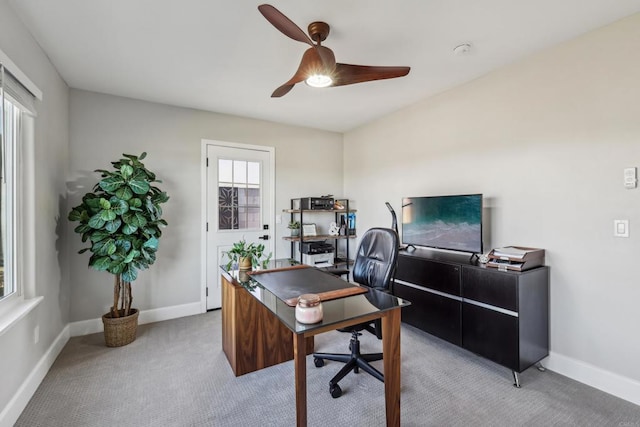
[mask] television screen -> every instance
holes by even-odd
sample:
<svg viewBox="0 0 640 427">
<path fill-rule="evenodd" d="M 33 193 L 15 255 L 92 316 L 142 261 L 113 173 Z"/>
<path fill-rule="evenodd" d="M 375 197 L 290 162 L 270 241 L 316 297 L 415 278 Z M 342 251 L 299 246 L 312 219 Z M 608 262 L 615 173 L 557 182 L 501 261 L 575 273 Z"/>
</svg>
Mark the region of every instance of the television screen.
<svg viewBox="0 0 640 427">
<path fill-rule="evenodd" d="M 429 197 L 418 197 L 404 198 L 402 205 L 402 239 L 404 245 L 422 246 L 474 253 L 482 253 L 483 249 L 482 236 L 482 194 L 473 194 L 471 195 L 460 195 Z"/>
</svg>

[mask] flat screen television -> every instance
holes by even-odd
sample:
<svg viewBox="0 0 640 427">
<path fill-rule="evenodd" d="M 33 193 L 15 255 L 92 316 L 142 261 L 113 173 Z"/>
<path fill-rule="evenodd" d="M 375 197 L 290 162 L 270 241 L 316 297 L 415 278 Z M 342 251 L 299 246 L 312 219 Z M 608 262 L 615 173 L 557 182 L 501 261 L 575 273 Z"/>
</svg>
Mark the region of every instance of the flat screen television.
<svg viewBox="0 0 640 427">
<path fill-rule="evenodd" d="M 411 197 L 403 198 L 402 209 L 402 243 L 406 245 L 421 246 L 479 254 L 483 252 L 482 229 L 482 194 L 472 194 L 470 195 L 453 195 L 429 197 Z"/>
</svg>

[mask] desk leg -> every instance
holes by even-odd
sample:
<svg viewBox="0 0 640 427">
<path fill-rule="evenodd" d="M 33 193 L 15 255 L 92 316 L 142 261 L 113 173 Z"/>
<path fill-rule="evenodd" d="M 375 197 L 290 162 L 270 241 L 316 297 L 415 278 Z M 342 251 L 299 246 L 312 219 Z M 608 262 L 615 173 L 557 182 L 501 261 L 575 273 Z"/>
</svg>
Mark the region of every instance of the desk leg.
<svg viewBox="0 0 640 427">
<path fill-rule="evenodd" d="M 307 398 L 306 383 L 307 379 L 306 370 L 306 341 L 303 334 L 297 334 L 293 333 L 294 353 L 295 380 L 296 396 L 296 423 L 297 427 L 307 427 Z"/>
<path fill-rule="evenodd" d="M 382 318 L 383 354 L 386 416 L 386 425 L 389 427 L 400 427 L 400 389 L 401 381 L 400 334 L 401 310 L 398 308 L 388 312 Z"/>
</svg>

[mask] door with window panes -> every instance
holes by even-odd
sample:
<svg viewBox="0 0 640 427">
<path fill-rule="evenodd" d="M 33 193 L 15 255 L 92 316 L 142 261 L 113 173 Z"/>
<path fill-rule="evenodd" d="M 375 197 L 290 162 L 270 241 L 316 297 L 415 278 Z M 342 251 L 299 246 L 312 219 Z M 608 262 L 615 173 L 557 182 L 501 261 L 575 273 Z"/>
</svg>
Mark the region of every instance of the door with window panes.
<svg viewBox="0 0 640 427">
<path fill-rule="evenodd" d="M 271 203 L 272 199 L 271 165 L 273 153 L 272 149 L 255 147 L 243 149 L 238 143 L 230 146 L 212 144 L 207 144 L 207 237 L 206 264 L 207 310 L 221 307 L 221 287 L 219 266 L 227 263 L 228 259 L 224 254 L 234 243 L 244 239 L 248 243 L 265 244 L 265 256 L 274 251 L 271 219 L 273 215 Z"/>
</svg>

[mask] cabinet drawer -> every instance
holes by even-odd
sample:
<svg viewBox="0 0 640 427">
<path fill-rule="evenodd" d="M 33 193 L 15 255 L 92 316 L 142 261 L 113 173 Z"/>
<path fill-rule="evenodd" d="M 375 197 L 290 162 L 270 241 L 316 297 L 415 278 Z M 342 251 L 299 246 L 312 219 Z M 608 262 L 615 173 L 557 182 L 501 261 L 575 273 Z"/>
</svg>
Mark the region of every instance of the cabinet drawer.
<svg viewBox="0 0 640 427">
<path fill-rule="evenodd" d="M 518 311 L 518 275 L 513 273 L 508 273 L 479 268 L 467 267 L 462 267 L 462 294 L 463 298 L 469 299 L 510 310 L 516 312 Z"/>
<path fill-rule="evenodd" d="M 461 302 L 453 299 L 438 295 L 422 290 L 396 283 L 394 286 L 394 294 L 411 302 L 411 305 L 402 308 L 402 321 L 440 338 L 459 346 L 462 346 L 461 325 Z"/>
<path fill-rule="evenodd" d="M 460 267 L 456 265 L 439 262 L 434 262 L 429 260 L 412 257 L 403 256 L 399 256 L 396 277 L 401 280 L 449 294 L 459 296 L 461 295 L 460 278 Z"/>
<path fill-rule="evenodd" d="M 489 359 L 510 369 L 521 372 L 519 358 L 518 318 L 513 316 L 462 302 L 462 309 L 463 324 L 462 333 L 463 348 Z"/>
</svg>

